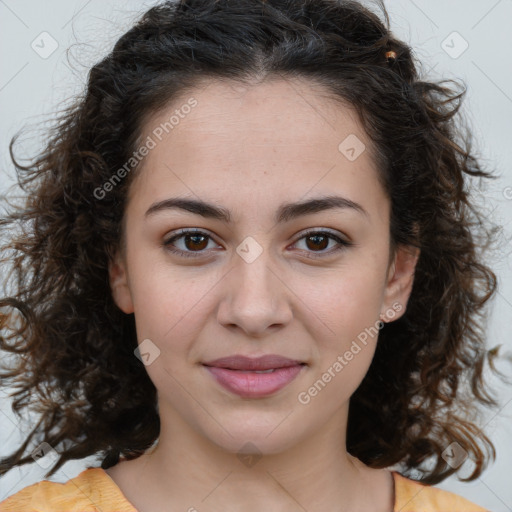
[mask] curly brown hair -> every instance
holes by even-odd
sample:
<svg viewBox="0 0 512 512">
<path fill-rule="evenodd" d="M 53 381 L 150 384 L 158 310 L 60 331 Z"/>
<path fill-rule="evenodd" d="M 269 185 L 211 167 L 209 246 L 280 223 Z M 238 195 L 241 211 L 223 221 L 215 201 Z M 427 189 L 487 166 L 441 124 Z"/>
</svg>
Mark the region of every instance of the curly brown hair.
<svg viewBox="0 0 512 512">
<path fill-rule="evenodd" d="M 0 349 L 13 354 L 3 362 L 2 385 L 12 387 L 13 409 L 17 414 L 24 409 L 38 414 L 38 422 L 19 448 L 0 462 L 0 474 L 33 461 L 28 444 L 45 441 L 59 452 L 59 459 L 46 475 L 51 475 L 67 461 L 100 453 L 103 469 L 143 454 L 158 439 L 160 426 L 156 390 L 143 365 L 133 354 L 137 344 L 133 315 L 124 314 L 111 299 L 108 266 L 120 242 L 126 198 L 136 167 L 107 194 L 98 192 L 129 159 L 137 147 L 145 119 L 204 78 L 242 81 L 269 76 L 302 77 L 320 84 L 341 101 L 352 103 L 377 150 L 381 179 L 391 203 L 390 236 L 393 245 L 404 244 L 421 248 L 406 314 L 381 328 L 378 347 L 366 377 L 351 398 L 346 450 L 374 469 L 401 463 L 405 472 L 416 469 L 425 483 L 435 484 L 456 471 L 442 459 L 443 450 L 454 440 L 466 450 L 476 466 L 467 481 L 477 478 L 496 451 L 473 417 L 478 405 L 493 407 L 496 402 L 483 380 L 484 364 L 495 351 L 485 349 L 484 330 L 486 303 L 496 291 L 497 277 L 482 260 L 494 234 L 469 194 L 470 179 L 493 178 L 471 152 L 471 132 L 456 118 L 466 89 L 454 80 L 421 81 L 411 47 L 392 35 L 385 6 L 379 1 L 385 20 L 353 0 L 183 0 L 154 6 L 118 40 L 110 54 L 90 70 L 85 94 L 60 113 L 44 150 L 27 165 L 20 165 L 10 148 L 20 186 L 27 195 L 26 202 L 1 217 L 0 226 L 15 229 L 3 248 L 3 262 L 11 264 L 2 305 Z"/>
</svg>

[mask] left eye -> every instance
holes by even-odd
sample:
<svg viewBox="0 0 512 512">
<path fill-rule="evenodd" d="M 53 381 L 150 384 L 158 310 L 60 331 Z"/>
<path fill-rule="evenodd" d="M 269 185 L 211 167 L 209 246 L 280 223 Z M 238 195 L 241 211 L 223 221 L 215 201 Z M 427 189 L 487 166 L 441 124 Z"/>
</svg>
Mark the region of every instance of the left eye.
<svg viewBox="0 0 512 512">
<path fill-rule="evenodd" d="M 175 254 L 186 257 L 198 257 L 202 256 L 208 246 L 208 242 L 212 240 L 211 236 L 205 232 L 194 230 L 182 230 L 164 242 L 165 248 Z M 342 250 L 354 244 L 332 233 L 324 231 L 309 231 L 301 236 L 295 243 L 296 245 L 300 240 L 305 240 L 306 246 L 306 251 L 311 253 L 306 257 L 316 258 Z M 335 241 L 338 245 L 333 250 L 325 251 L 330 241 Z M 183 244 L 183 248 L 176 248 L 174 242 L 180 240 Z M 313 254 L 322 251 L 321 254 Z"/>
<path fill-rule="evenodd" d="M 308 257 L 314 258 L 332 254 L 353 245 L 349 240 L 345 240 L 330 232 L 322 231 L 311 231 L 304 234 L 298 239 L 296 243 L 304 239 L 307 249 L 321 249 L 321 254 L 316 254 L 314 253 L 320 251 L 313 251 Z M 325 251 L 330 241 L 335 241 L 337 244 L 333 250 Z"/>
</svg>

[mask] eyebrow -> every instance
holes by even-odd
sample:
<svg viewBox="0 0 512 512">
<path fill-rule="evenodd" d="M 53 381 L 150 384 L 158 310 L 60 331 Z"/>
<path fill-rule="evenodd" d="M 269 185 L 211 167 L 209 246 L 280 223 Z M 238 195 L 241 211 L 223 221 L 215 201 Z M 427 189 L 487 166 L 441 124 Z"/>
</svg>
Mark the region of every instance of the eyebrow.
<svg viewBox="0 0 512 512">
<path fill-rule="evenodd" d="M 368 217 L 368 212 L 359 204 L 347 198 L 339 196 L 324 196 L 299 202 L 282 204 L 277 211 L 274 220 L 278 223 L 283 223 L 302 216 L 333 209 L 349 209 L 354 210 Z M 227 223 L 232 223 L 232 217 L 230 211 L 222 207 L 200 200 L 196 200 L 184 198 L 170 198 L 152 204 L 145 214 L 145 218 L 159 212 L 171 209 L 177 209 L 182 210 L 208 218 L 223 221 Z"/>
</svg>

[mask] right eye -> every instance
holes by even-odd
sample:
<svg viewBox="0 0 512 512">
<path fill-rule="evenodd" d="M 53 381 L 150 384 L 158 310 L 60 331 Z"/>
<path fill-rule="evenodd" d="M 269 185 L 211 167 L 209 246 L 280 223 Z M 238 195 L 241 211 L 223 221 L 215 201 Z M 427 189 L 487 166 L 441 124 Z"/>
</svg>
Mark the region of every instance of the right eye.
<svg viewBox="0 0 512 512">
<path fill-rule="evenodd" d="M 204 256 L 208 241 L 212 239 L 210 235 L 205 232 L 195 229 L 183 229 L 166 240 L 163 244 L 166 249 L 167 250 L 176 255 L 186 257 L 197 257 Z M 176 240 L 181 240 L 183 248 L 176 248 L 174 244 Z"/>
</svg>

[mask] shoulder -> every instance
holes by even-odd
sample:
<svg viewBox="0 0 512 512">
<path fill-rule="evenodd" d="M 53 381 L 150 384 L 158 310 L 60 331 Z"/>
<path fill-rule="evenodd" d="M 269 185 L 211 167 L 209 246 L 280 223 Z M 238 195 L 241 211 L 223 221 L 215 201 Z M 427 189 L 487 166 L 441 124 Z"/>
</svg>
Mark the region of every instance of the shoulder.
<svg viewBox="0 0 512 512">
<path fill-rule="evenodd" d="M 0 503 L 0 512 L 69 512 L 76 509 L 82 512 L 136 512 L 135 508 L 128 502 L 119 489 L 102 468 L 90 468 L 83 471 L 77 476 L 64 483 L 53 482 L 45 480 L 26 487 L 16 493 Z"/>
<path fill-rule="evenodd" d="M 393 472 L 395 487 L 395 501 L 394 512 L 489 512 L 488 510 L 477 505 L 456 494 L 432 486 L 428 486 L 407 478 L 394 471 Z"/>
</svg>

